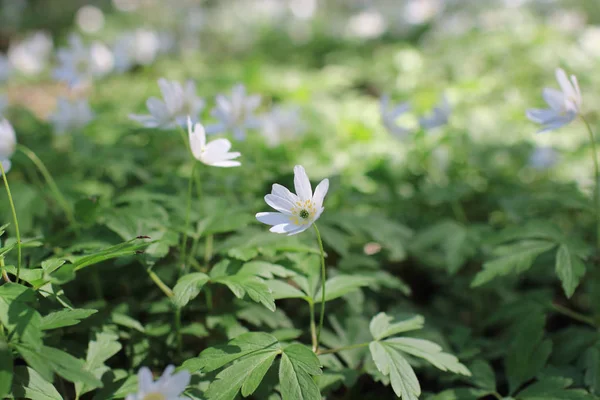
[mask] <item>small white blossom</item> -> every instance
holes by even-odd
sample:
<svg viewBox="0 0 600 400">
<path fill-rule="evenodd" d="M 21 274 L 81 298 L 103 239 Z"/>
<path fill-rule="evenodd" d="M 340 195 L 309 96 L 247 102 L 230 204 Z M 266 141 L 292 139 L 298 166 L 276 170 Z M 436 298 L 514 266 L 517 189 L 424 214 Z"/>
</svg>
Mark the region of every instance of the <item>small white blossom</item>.
<svg viewBox="0 0 600 400">
<path fill-rule="evenodd" d="M 12 43 L 8 51 L 8 57 L 13 67 L 22 73 L 28 75 L 36 75 L 40 73 L 45 69 L 53 47 L 53 42 L 51 36 L 44 32 L 35 32 L 21 41 L 16 43 Z"/>
<path fill-rule="evenodd" d="M 550 147 L 536 147 L 530 156 L 529 161 L 529 165 L 534 168 L 540 170 L 544 170 L 548 169 L 552 167 L 558 162 L 559 156 L 558 152 L 554 148 Z"/>
<path fill-rule="evenodd" d="M 442 126 L 447 125 L 452 110 L 446 96 L 444 95 L 438 104 L 433 109 L 430 114 L 424 116 L 419 119 L 419 123 L 422 129 L 429 130 Z"/>
<path fill-rule="evenodd" d="M 59 67 L 55 69 L 53 75 L 55 79 L 65 82 L 72 86 L 90 82 L 94 78 L 101 77 L 111 72 L 114 66 L 114 59 L 112 53 L 105 45 L 100 42 L 93 42 L 89 48 L 84 44 L 79 36 L 75 35 L 71 35 L 69 39 L 69 47 L 59 49 L 57 55 L 59 63 Z"/>
<path fill-rule="evenodd" d="M 261 131 L 265 137 L 269 146 L 276 146 L 284 140 L 294 138 L 305 129 L 305 125 L 301 119 L 298 108 L 287 108 L 276 106 L 269 113 L 262 117 L 261 122 L 262 124 Z"/>
<path fill-rule="evenodd" d="M 6 173 L 11 169 L 11 163 L 10 159 L 15 151 L 17 142 L 16 141 L 16 135 L 14 130 L 12 126 L 8 120 L 4 119 L 0 121 L 0 161 Z"/>
<path fill-rule="evenodd" d="M 212 109 L 211 114 L 214 118 L 218 119 L 219 123 L 207 126 L 207 133 L 211 134 L 232 131 L 236 139 L 241 140 L 245 138 L 247 129 L 257 129 L 260 125 L 260 121 L 254 114 L 255 110 L 260 106 L 261 98 L 259 95 L 247 95 L 245 86 L 240 84 L 233 87 L 230 96 L 220 95 L 216 95 L 216 106 Z"/>
<path fill-rule="evenodd" d="M 50 119 L 54 126 L 55 133 L 62 134 L 72 131 L 78 131 L 85 127 L 89 122 L 93 120 L 94 115 L 89 105 L 87 100 L 83 99 L 79 100 L 71 100 L 64 98 L 59 98 L 57 101 L 57 107 L 55 111 L 51 116 Z"/>
<path fill-rule="evenodd" d="M 197 96 L 196 87 L 194 81 L 187 81 L 184 87 L 178 81 L 169 81 L 162 78 L 157 81 L 162 94 L 163 100 L 153 97 L 149 98 L 146 103 L 150 115 L 130 115 L 130 118 L 140 123 L 148 128 L 154 128 L 171 129 L 178 126 L 184 127 L 189 116 L 193 122 L 198 121 L 198 117 L 205 105 L 204 100 Z"/>
<path fill-rule="evenodd" d="M 571 75 L 569 80 L 564 70 L 558 68 L 556 71 L 556 77 L 561 89 L 560 91 L 552 88 L 544 88 L 542 96 L 550 108 L 546 109 L 529 109 L 526 113 L 527 117 L 533 122 L 541 124 L 542 128 L 539 132 L 544 132 L 556 129 L 568 124 L 575 119 L 577 115 L 581 113 L 582 98 L 577 79 L 574 75 Z"/>
<path fill-rule="evenodd" d="M 175 366 L 169 365 L 165 370 L 163 374 L 157 381 L 153 381 L 152 372 L 146 367 L 139 368 L 138 377 L 138 393 L 127 395 L 126 400 L 184 400 L 188 398 L 181 396 L 190 382 L 191 377 L 189 372 L 184 370 L 174 374 Z"/>
<path fill-rule="evenodd" d="M 288 189 L 278 184 L 273 184 L 271 194 L 265 195 L 265 200 L 268 205 L 278 212 L 262 212 L 256 214 L 257 220 L 268 225 L 272 225 L 270 232 L 292 235 L 302 232 L 309 228 L 321 215 L 324 209 L 323 202 L 329 187 L 329 183 L 328 179 L 322 180 L 318 185 L 313 194 L 310 182 L 305 170 L 302 166 L 298 165 L 294 169 L 294 183 L 296 194 L 291 193 Z"/>
<path fill-rule="evenodd" d="M 156 32 L 144 29 L 138 29 L 133 32 L 129 32 L 124 34 L 119 37 L 113 47 L 113 51 L 115 62 L 115 70 L 122 72 L 128 71 L 136 65 L 149 65 L 155 60 L 161 49 L 161 39 Z"/>
<path fill-rule="evenodd" d="M 231 148 L 231 141 L 222 138 L 214 140 L 209 143 L 206 142 L 206 135 L 205 130 L 202 124 L 198 123 L 193 126 L 191 119 L 188 117 L 188 131 L 191 150 L 194 157 L 199 161 L 207 165 L 219 167 L 236 167 L 242 164 L 238 161 L 232 161 L 240 156 L 240 152 L 228 152 Z"/>
<path fill-rule="evenodd" d="M 389 132 L 401 138 L 406 136 L 410 131 L 397 123 L 397 119 L 403 114 L 409 111 L 411 108 L 410 104 L 406 102 L 396 105 L 391 104 L 389 96 L 385 95 L 380 98 L 380 111 L 383 124 L 388 131 Z"/>
</svg>

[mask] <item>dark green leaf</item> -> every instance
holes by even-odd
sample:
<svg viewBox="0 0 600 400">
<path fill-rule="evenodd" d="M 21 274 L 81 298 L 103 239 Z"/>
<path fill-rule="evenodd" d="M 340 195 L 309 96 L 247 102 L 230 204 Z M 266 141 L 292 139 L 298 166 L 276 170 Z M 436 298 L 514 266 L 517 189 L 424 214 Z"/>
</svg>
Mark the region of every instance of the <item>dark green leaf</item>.
<svg viewBox="0 0 600 400">
<path fill-rule="evenodd" d="M 198 272 L 185 275 L 180 278 L 179 279 L 173 290 L 174 296 L 173 300 L 177 307 L 181 308 L 188 304 L 193 299 L 198 296 L 203 286 L 209 279 L 208 275 Z"/>
<path fill-rule="evenodd" d="M 65 309 L 59 311 L 53 312 L 43 317 L 41 323 L 41 330 L 47 330 L 56 329 L 62 327 L 76 325 L 82 320 L 96 313 L 98 310 L 88 309 Z"/>
</svg>

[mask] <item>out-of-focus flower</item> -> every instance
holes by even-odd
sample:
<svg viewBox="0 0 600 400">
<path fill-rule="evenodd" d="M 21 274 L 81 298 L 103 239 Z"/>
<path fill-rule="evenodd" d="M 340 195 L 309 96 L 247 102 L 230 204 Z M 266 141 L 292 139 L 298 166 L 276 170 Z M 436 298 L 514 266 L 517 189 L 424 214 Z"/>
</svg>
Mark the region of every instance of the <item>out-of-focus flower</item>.
<svg viewBox="0 0 600 400">
<path fill-rule="evenodd" d="M 346 32 L 349 36 L 364 39 L 371 39 L 379 37 L 387 30 L 387 24 L 381 12 L 374 10 L 367 10 L 355 15 L 350 18 L 346 27 Z"/>
<path fill-rule="evenodd" d="M 129 117 L 148 128 L 154 128 L 171 129 L 178 126 L 184 127 L 189 116 L 193 122 L 197 122 L 200 113 L 203 109 L 205 105 L 205 101 L 201 98 L 197 96 L 196 87 L 194 81 L 187 81 L 184 87 L 178 81 L 170 81 L 162 78 L 157 81 L 162 94 L 162 100 L 155 97 L 150 97 L 146 103 L 150 115 L 137 115 L 133 114 Z"/>
<path fill-rule="evenodd" d="M 184 370 L 174 374 L 175 366 L 169 365 L 165 370 L 163 374 L 157 381 L 153 381 L 152 373 L 149 368 L 145 367 L 140 368 L 138 375 L 138 393 L 127 395 L 126 400 L 184 400 L 188 398 L 181 396 L 190 382 L 191 376 L 189 372 Z"/>
<path fill-rule="evenodd" d="M 95 33 L 99 31 L 103 28 L 105 20 L 102 10 L 97 7 L 90 5 L 85 5 L 78 10 L 75 18 L 77 24 L 81 30 L 87 33 Z"/>
<path fill-rule="evenodd" d="M 228 152 L 231 148 L 231 141 L 222 138 L 214 140 L 209 143 L 206 142 L 206 135 L 205 130 L 202 124 L 197 123 L 193 126 L 191 119 L 188 118 L 188 132 L 191 150 L 194 157 L 199 161 L 209 166 L 224 167 L 236 167 L 242 164 L 238 161 L 231 161 L 242 155 L 238 152 Z"/>
<path fill-rule="evenodd" d="M 83 83 L 87 83 L 95 78 L 101 77 L 112 71 L 114 64 L 114 59 L 110 50 L 103 44 L 99 42 L 93 42 L 89 48 L 84 44 L 79 36 L 75 35 L 71 35 L 69 39 L 69 47 L 59 49 L 57 55 L 60 66 L 55 69 L 53 75 L 55 79 L 66 82 L 73 87 Z"/>
<path fill-rule="evenodd" d="M 403 114 L 409 111 L 411 108 L 410 104 L 406 102 L 395 105 L 391 104 L 389 96 L 385 95 L 380 98 L 380 111 L 383 124 L 389 132 L 401 138 L 405 137 L 410 132 L 409 129 L 402 127 L 397 123 L 397 119 Z"/>
<path fill-rule="evenodd" d="M 298 136 L 301 132 L 305 130 L 305 125 L 301 119 L 298 108 L 286 108 L 279 106 L 275 106 L 268 114 L 264 115 L 261 119 L 262 126 L 261 131 L 265 137 L 268 145 L 271 146 L 275 146 L 285 140 Z"/>
<path fill-rule="evenodd" d="M 41 73 L 46 66 L 53 47 L 53 42 L 51 36 L 44 32 L 35 32 L 19 42 L 11 44 L 8 51 L 8 57 L 12 66 L 24 74 L 29 75 L 35 75 Z"/>
<path fill-rule="evenodd" d="M 10 159 L 12 156 L 16 148 L 16 135 L 14 130 L 12 126 L 8 120 L 4 119 L 0 121 L 0 161 L 6 173 L 11 169 L 11 163 Z"/>
<path fill-rule="evenodd" d="M 536 147 L 531 154 L 529 160 L 529 165 L 534 168 L 539 170 L 543 170 L 548 169 L 552 167 L 558 162 L 559 156 L 558 152 L 554 148 L 550 147 Z"/>
<path fill-rule="evenodd" d="M 6 81 L 9 77 L 12 71 L 12 68 L 9 61 L 8 57 L 2 54 L 0 54 L 0 82 Z"/>
<path fill-rule="evenodd" d="M 69 132 L 80 130 L 93 120 L 94 115 L 89 105 L 87 100 L 83 99 L 77 100 L 71 100 L 64 98 L 59 98 L 57 101 L 57 107 L 55 111 L 51 116 L 50 119 L 54 127 L 55 133 L 60 135 Z"/>
<path fill-rule="evenodd" d="M 302 232 L 309 228 L 321 215 L 324 209 L 323 204 L 324 199 L 328 191 L 329 183 L 328 179 L 323 180 L 318 184 L 313 195 L 310 182 L 305 170 L 302 166 L 298 165 L 294 167 L 294 183 L 296 194 L 291 193 L 288 189 L 278 184 L 273 184 L 271 194 L 265 195 L 265 200 L 268 205 L 278 212 L 262 212 L 256 214 L 257 220 L 268 225 L 272 225 L 270 232 L 292 235 Z"/>
<path fill-rule="evenodd" d="M 442 126 L 447 124 L 452 110 L 446 96 L 444 95 L 438 104 L 433 109 L 430 114 L 419 118 L 419 123 L 422 129 L 429 130 Z"/>
<path fill-rule="evenodd" d="M 581 112 L 582 99 L 580 90 L 577 79 L 574 75 L 571 75 L 569 80 L 564 70 L 558 68 L 556 71 L 556 77 L 561 89 L 560 91 L 552 88 L 544 88 L 542 94 L 544 99 L 550 108 L 546 109 L 529 109 L 526 113 L 527 117 L 533 122 L 541 124 L 542 128 L 539 132 L 544 132 L 556 129 L 568 124 L 575 119 L 577 115 Z"/>
<path fill-rule="evenodd" d="M 207 126 L 207 133 L 210 134 L 232 131 L 236 139 L 241 140 L 245 138 L 247 129 L 257 129 L 260 125 L 260 121 L 254 114 L 255 110 L 260 106 L 261 98 L 259 95 L 247 95 L 245 85 L 239 84 L 233 87 L 230 96 L 220 95 L 216 95 L 216 106 L 211 110 L 211 115 L 220 121 L 216 124 Z"/>
<path fill-rule="evenodd" d="M 138 29 L 138 30 L 121 35 L 114 44 L 113 50 L 115 61 L 115 69 L 119 72 L 124 72 L 130 69 L 136 65 L 149 65 L 155 60 L 161 49 L 161 39 L 157 33 L 146 29 Z"/>
</svg>

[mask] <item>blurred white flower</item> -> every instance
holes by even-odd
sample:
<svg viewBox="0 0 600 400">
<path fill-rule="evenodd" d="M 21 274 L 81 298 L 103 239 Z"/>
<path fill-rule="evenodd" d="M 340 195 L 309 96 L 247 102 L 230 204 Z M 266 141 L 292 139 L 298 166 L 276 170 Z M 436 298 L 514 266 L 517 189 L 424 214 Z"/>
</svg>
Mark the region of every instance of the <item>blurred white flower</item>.
<svg viewBox="0 0 600 400">
<path fill-rule="evenodd" d="M 115 60 L 115 69 L 120 72 L 124 72 L 130 69 L 136 65 L 149 65 L 155 60 L 161 49 L 161 41 L 159 35 L 155 32 L 144 29 L 139 29 L 133 32 L 129 32 L 122 35 L 118 38 L 113 47 L 113 51 Z"/>
<path fill-rule="evenodd" d="M 242 164 L 238 161 L 230 161 L 237 158 L 241 155 L 239 152 L 228 152 L 231 148 L 231 141 L 222 138 L 214 140 L 209 143 L 206 142 L 206 135 L 205 130 L 202 124 L 197 123 L 193 126 L 191 119 L 188 118 L 188 132 L 191 150 L 194 157 L 199 161 L 207 165 L 219 167 L 236 167 Z"/>
<path fill-rule="evenodd" d="M 268 205 L 278 212 L 262 212 L 256 214 L 257 220 L 268 225 L 272 225 L 270 232 L 292 235 L 302 232 L 309 228 L 321 215 L 324 209 L 323 204 L 324 199 L 328 191 L 329 183 L 328 179 L 323 180 L 318 184 L 313 195 L 310 182 L 305 170 L 302 166 L 298 165 L 294 167 L 294 183 L 296 194 L 291 193 L 288 189 L 278 184 L 273 184 L 271 194 L 265 195 L 265 200 Z"/>
<path fill-rule="evenodd" d="M 162 376 L 154 383 L 152 373 L 146 366 L 139 369 L 138 376 L 138 393 L 127 395 L 126 400 L 184 400 L 188 398 L 181 396 L 190 382 L 191 377 L 189 372 L 184 370 L 174 374 L 175 366 L 169 365 L 165 370 Z"/>
<path fill-rule="evenodd" d="M 379 37 L 387 30 L 387 24 L 381 12 L 374 10 L 368 10 L 358 13 L 350 18 L 346 27 L 346 33 L 351 37 L 366 39 L 371 39 Z"/>
<path fill-rule="evenodd" d="M 383 124 L 389 132 L 401 138 L 405 137 L 410 131 L 407 129 L 398 125 L 397 120 L 401 115 L 409 111 L 411 108 L 410 104 L 406 102 L 396 105 L 390 104 L 390 99 L 388 95 L 383 95 L 380 100 L 380 111 Z"/>
<path fill-rule="evenodd" d="M 71 100 L 64 98 L 59 98 L 57 101 L 57 107 L 54 113 L 49 117 L 54 127 L 55 133 L 60 135 L 69 132 L 80 130 L 93 120 L 94 115 L 86 99 L 75 100 Z"/>
<path fill-rule="evenodd" d="M 55 79 L 65 82 L 72 86 L 90 82 L 94 78 L 101 77 L 111 72 L 114 66 L 114 59 L 110 50 L 103 44 L 99 42 L 93 42 L 89 48 L 84 44 L 79 36 L 72 34 L 69 38 L 69 47 L 59 49 L 57 54 L 59 65 L 54 71 L 53 75 Z"/>
<path fill-rule="evenodd" d="M 536 147 L 531 154 L 529 160 L 529 165 L 534 168 L 539 170 L 543 170 L 548 169 L 552 167 L 558 162 L 559 156 L 558 152 L 554 148 L 550 147 Z"/>
<path fill-rule="evenodd" d="M 305 125 L 301 119 L 298 108 L 285 108 L 280 106 L 276 106 L 267 114 L 261 118 L 261 131 L 265 137 L 268 145 L 271 146 L 276 146 L 284 140 L 295 137 L 305 130 Z"/>
<path fill-rule="evenodd" d="M 541 124 L 542 128 L 539 132 L 544 132 L 556 129 L 568 124 L 575 119 L 577 115 L 581 112 L 582 99 L 580 90 L 577 79 L 574 75 L 571 75 L 569 80 L 564 70 L 557 68 L 555 74 L 561 89 L 560 91 L 552 88 L 544 88 L 542 94 L 544 99 L 549 106 L 549 109 L 530 109 L 526 111 L 526 115 L 531 121 Z"/>
<path fill-rule="evenodd" d="M 6 173 L 11 169 L 11 163 L 10 159 L 12 156 L 16 148 L 16 135 L 14 130 L 12 126 L 8 120 L 4 119 L 0 121 L 0 161 Z"/>
<path fill-rule="evenodd" d="M 422 129 L 429 130 L 442 126 L 447 124 L 452 110 L 450 105 L 445 95 L 443 95 L 439 103 L 433 109 L 430 114 L 419 118 L 419 123 Z"/>
<path fill-rule="evenodd" d="M 51 36 L 44 32 L 35 32 L 19 42 L 11 44 L 8 51 L 8 57 L 12 66 L 24 74 L 29 75 L 35 75 L 41 73 L 46 66 L 53 47 L 53 42 Z"/>
<path fill-rule="evenodd" d="M 77 24 L 81 30 L 87 33 L 95 33 L 99 31 L 103 28 L 105 20 L 103 11 L 97 7 L 90 5 L 85 5 L 78 10 L 75 17 Z"/>
<path fill-rule="evenodd" d="M 261 100 L 260 95 L 247 95 L 245 85 L 239 84 L 232 88 L 231 95 L 227 96 L 221 94 L 216 96 L 216 106 L 211 110 L 211 115 L 220 121 L 218 123 L 206 127 L 207 133 L 212 134 L 228 131 L 232 131 L 236 139 L 243 140 L 245 137 L 247 129 L 257 129 L 260 125 L 260 121 L 254 114 L 255 110 L 259 107 Z"/>
<path fill-rule="evenodd" d="M 2 54 L 0 54 L 0 82 L 6 81 L 9 77 L 12 71 L 12 68 L 9 61 L 8 57 Z"/>
<path fill-rule="evenodd" d="M 146 103 L 150 115 L 137 115 L 133 114 L 129 117 L 148 128 L 154 128 L 171 129 L 178 126 L 184 127 L 189 116 L 194 123 L 198 121 L 199 115 L 205 105 L 205 101 L 197 95 L 195 83 L 191 80 L 186 82 L 185 87 L 176 81 L 170 81 L 162 78 L 157 81 L 162 94 L 163 101 L 155 97 L 150 97 Z"/>
</svg>

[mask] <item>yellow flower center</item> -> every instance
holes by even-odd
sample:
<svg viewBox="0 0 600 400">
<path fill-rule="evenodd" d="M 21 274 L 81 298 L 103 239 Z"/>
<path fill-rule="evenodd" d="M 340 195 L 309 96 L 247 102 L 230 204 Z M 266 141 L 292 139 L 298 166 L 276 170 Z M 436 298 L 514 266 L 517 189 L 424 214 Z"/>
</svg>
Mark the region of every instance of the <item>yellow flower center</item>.
<svg viewBox="0 0 600 400">
<path fill-rule="evenodd" d="M 163 394 L 159 393 L 148 393 L 150 394 L 145 395 L 142 400 L 167 400 L 167 399 Z"/>
<path fill-rule="evenodd" d="M 290 218 L 293 224 L 297 225 L 301 225 L 310 224 L 312 217 L 316 216 L 317 211 L 316 207 L 312 200 L 303 200 L 305 201 L 298 200 L 294 205 L 291 210 L 293 216 Z"/>
</svg>

